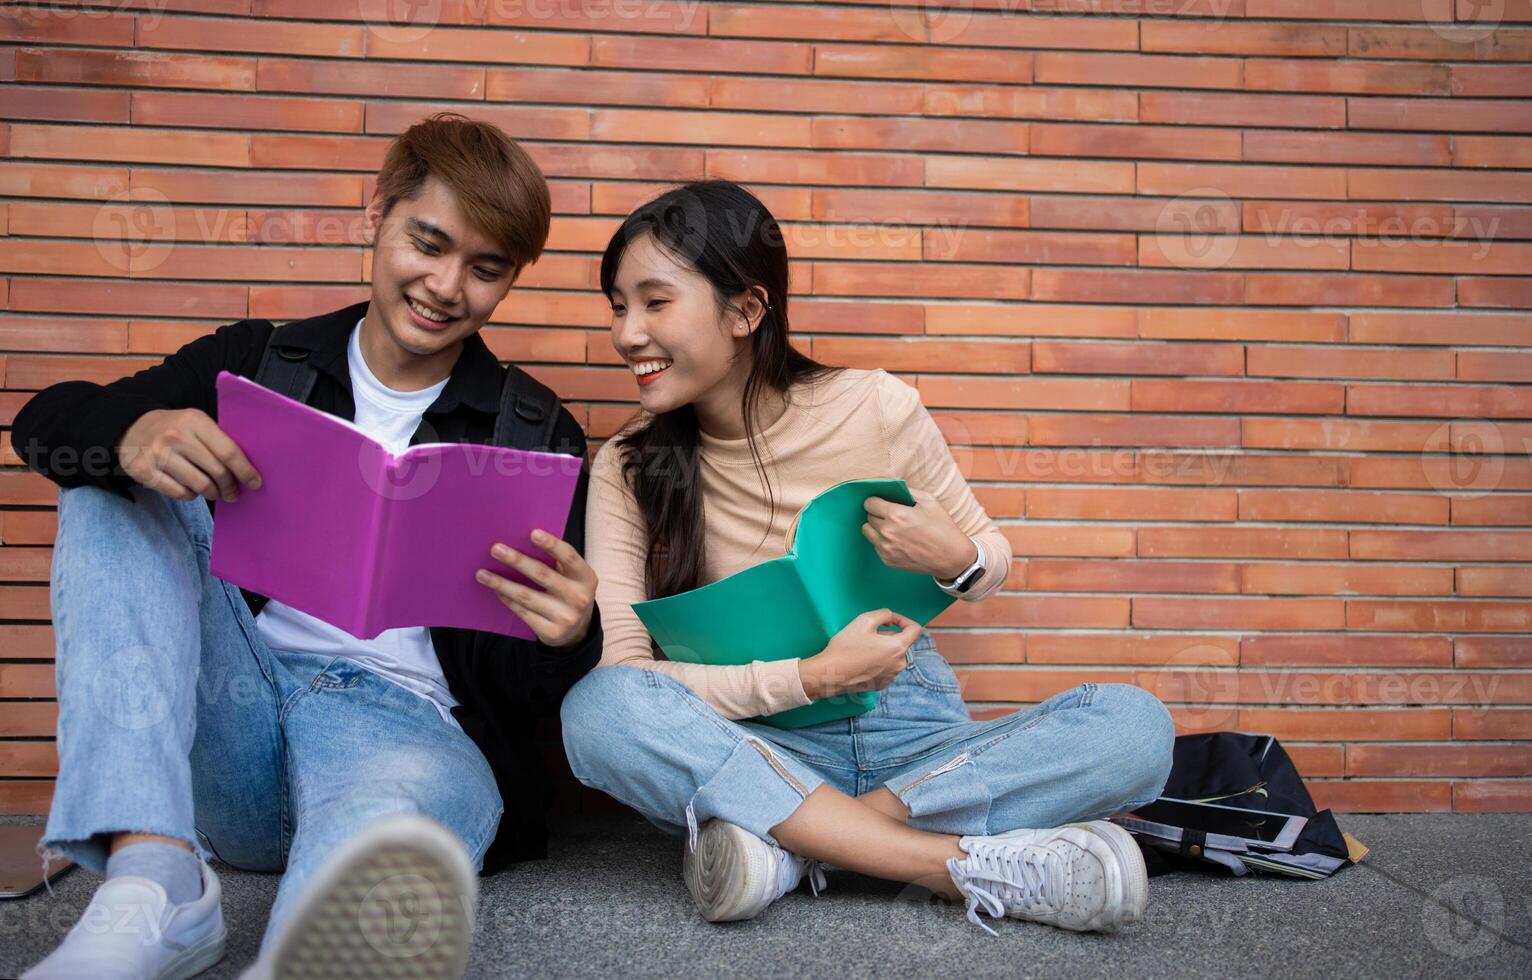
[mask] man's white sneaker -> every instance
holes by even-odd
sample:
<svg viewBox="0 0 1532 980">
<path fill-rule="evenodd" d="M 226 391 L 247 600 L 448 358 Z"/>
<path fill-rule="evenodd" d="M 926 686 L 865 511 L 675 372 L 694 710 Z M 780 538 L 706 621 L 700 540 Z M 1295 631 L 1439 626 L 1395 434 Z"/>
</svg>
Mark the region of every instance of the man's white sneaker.
<svg viewBox="0 0 1532 980">
<path fill-rule="evenodd" d="M 968 919 L 991 933 L 995 932 L 979 920 L 978 909 L 982 907 L 990 916 L 1026 919 L 1078 931 L 1111 931 L 1141 918 L 1147 901 L 1147 873 L 1140 849 L 1128 831 L 1103 819 L 1048 829 L 1023 829 L 993 836 L 960 838 L 959 845 L 966 853 L 965 859 L 950 858 L 947 865 L 952 881 L 968 900 Z"/>
<path fill-rule="evenodd" d="M 693 847 L 689 841 L 683 856 L 683 875 L 687 888 L 705 920 L 714 922 L 752 919 L 779 898 L 798 887 L 805 876 L 809 878 L 814 894 L 818 895 L 826 886 L 824 874 L 819 863 L 793 854 L 731 823 L 715 819 L 702 825 Z"/>
<path fill-rule="evenodd" d="M 244 974 L 246 980 L 315 980 L 344 977 L 392 977 L 425 980 L 457 980 L 465 970 L 474 923 L 478 883 L 468 853 L 456 837 L 439 823 L 422 815 L 406 814 L 379 819 L 341 847 L 314 874 L 261 959 Z"/>
<path fill-rule="evenodd" d="M 146 878 L 126 875 L 104 880 L 79 920 L 54 952 L 22 976 L 28 980 L 183 980 L 211 967 L 223 957 L 226 935 L 221 909 L 221 889 L 217 876 L 206 863 L 200 861 L 203 891 L 199 899 L 178 905 L 170 903 L 162 886 Z"/>
</svg>

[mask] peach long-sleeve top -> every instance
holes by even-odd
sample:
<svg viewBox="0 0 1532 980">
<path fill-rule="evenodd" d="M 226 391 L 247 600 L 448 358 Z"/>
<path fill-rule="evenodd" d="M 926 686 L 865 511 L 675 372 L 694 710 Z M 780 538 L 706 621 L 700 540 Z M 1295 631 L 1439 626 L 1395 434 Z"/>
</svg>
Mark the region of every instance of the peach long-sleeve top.
<svg viewBox="0 0 1532 980">
<path fill-rule="evenodd" d="M 787 411 L 756 439 L 777 501 L 773 514 L 745 439 L 725 440 L 701 434 L 700 468 L 706 539 L 703 585 L 786 553 L 786 534 L 799 510 L 820 492 L 846 480 L 901 478 L 912 488 L 929 491 L 983 552 L 986 572 L 961 599 L 974 602 L 999 590 L 1009 574 L 1012 547 L 979 504 L 957 466 L 944 438 L 913 387 L 881 370 L 845 369 L 820 380 L 793 386 Z M 684 683 L 726 718 L 737 719 L 778 712 L 809 703 L 801 682 L 797 658 L 735 666 L 700 665 L 654 659 L 649 635 L 631 606 L 645 599 L 646 523 L 621 468 L 620 449 L 615 438 L 604 444 L 593 462 L 587 507 L 586 558 L 599 577 L 597 593 L 605 637 L 601 666 L 624 664 L 661 671 Z"/>
</svg>

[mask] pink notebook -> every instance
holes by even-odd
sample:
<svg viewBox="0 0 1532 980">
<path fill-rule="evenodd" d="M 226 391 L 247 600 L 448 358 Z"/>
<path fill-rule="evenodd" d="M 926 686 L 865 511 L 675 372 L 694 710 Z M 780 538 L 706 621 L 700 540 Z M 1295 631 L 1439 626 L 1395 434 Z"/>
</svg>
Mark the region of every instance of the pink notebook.
<svg viewBox="0 0 1532 980">
<path fill-rule="evenodd" d="M 241 488 L 238 501 L 216 504 L 210 569 L 217 577 L 272 598 L 367 640 L 390 628 L 413 626 L 461 627 L 533 639 L 534 632 L 473 576 L 483 567 L 526 585 L 532 584 L 488 553 L 497 541 L 552 564 L 529 539 L 533 528 L 563 534 L 582 463 L 579 457 L 462 443 L 419 444 L 396 457 L 350 422 L 309 407 L 227 371 L 218 375 L 218 425 L 238 444 L 262 477 L 261 489 Z"/>
</svg>

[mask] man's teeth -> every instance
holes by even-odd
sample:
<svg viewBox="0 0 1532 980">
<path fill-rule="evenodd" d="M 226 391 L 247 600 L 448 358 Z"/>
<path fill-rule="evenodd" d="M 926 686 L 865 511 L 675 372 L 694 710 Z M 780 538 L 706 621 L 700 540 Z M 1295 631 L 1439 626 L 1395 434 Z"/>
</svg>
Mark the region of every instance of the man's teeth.
<svg viewBox="0 0 1532 980">
<path fill-rule="evenodd" d="M 632 369 L 635 375 L 641 376 L 656 372 L 670 366 L 672 362 L 668 361 L 646 361 L 633 364 Z"/>
<path fill-rule="evenodd" d="M 445 315 L 437 313 L 421 305 L 412 299 L 407 297 L 407 301 L 412 309 L 424 318 L 437 322 L 444 322 L 452 318 Z"/>
</svg>

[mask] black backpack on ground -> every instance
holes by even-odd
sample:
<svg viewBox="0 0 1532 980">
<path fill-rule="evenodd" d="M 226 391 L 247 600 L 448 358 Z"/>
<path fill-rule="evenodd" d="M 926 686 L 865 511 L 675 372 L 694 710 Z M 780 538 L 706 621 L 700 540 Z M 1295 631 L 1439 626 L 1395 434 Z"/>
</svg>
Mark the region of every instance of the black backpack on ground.
<svg viewBox="0 0 1532 980">
<path fill-rule="evenodd" d="M 508 365 L 491 442 L 495 446 L 533 451 L 548 451 L 552 446 L 554 432 L 562 405 L 555 392 L 515 365 Z M 276 327 L 270 336 L 255 378 L 256 383 L 301 402 L 306 403 L 316 381 L 318 370 L 308 363 L 309 350 L 283 344 L 285 327 Z"/>
</svg>

